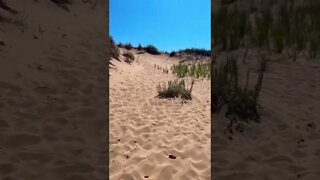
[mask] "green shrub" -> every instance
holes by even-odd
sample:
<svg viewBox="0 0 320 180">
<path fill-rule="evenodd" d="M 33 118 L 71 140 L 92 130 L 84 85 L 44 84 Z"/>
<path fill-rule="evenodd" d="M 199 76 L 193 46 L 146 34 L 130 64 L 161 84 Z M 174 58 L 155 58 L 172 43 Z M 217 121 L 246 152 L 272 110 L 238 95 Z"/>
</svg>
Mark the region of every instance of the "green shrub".
<svg viewBox="0 0 320 180">
<path fill-rule="evenodd" d="M 186 83 L 184 79 L 177 79 L 179 80 L 170 81 L 166 84 L 161 85 L 160 83 L 157 87 L 158 93 L 158 97 L 161 98 L 176 98 L 180 97 L 182 99 L 186 100 L 190 100 L 192 99 L 191 92 L 192 94 L 192 89 L 194 84 L 194 80 L 192 80 L 190 89 L 189 90 L 186 86 Z"/>
<path fill-rule="evenodd" d="M 211 51 L 209 50 L 207 50 L 203 48 L 202 49 L 200 48 L 186 48 L 188 49 L 180 50 L 179 53 L 183 53 L 192 54 L 204 56 L 209 56 L 211 55 Z"/>
<path fill-rule="evenodd" d="M 149 45 L 144 48 L 146 52 L 154 55 L 159 55 L 160 53 L 156 47 L 152 45 Z"/>
<path fill-rule="evenodd" d="M 119 42 L 117 46 L 121 48 L 125 47 L 124 46 L 120 41 L 120 44 Z"/>
<path fill-rule="evenodd" d="M 232 57 L 228 57 L 226 63 L 222 63 L 220 66 L 215 69 L 212 79 L 212 113 L 219 113 L 222 107 L 226 106 L 226 112 L 225 116 L 230 119 L 230 123 L 228 127 L 229 130 L 232 130 L 233 123 L 234 123 L 240 120 L 248 122 L 250 120 L 259 121 L 260 117 L 258 110 L 258 105 L 257 100 L 261 89 L 264 71 L 266 66 L 265 61 L 262 61 L 259 74 L 258 80 L 256 85 L 254 89 L 250 90 L 248 89 L 249 77 L 249 70 L 247 73 L 247 82 L 245 87 L 241 87 L 238 82 L 238 69 L 237 62 L 236 58 Z"/>
<path fill-rule="evenodd" d="M 124 48 L 128 50 L 134 49 L 133 48 L 133 46 L 129 43 L 128 43 L 124 45 Z"/>
<path fill-rule="evenodd" d="M 172 51 L 169 56 L 172 57 L 176 56 L 176 52 L 174 51 Z"/>
<path fill-rule="evenodd" d="M 119 50 L 115 44 L 115 43 L 112 37 L 110 36 L 109 35 L 110 42 L 110 46 L 111 50 L 110 48 L 111 58 L 113 58 L 119 60 L 119 55 L 120 51 Z"/>
<path fill-rule="evenodd" d="M 141 51 L 142 49 L 143 51 L 143 48 L 140 43 L 137 48 L 137 50 Z"/>
<path fill-rule="evenodd" d="M 133 53 L 130 52 L 126 52 L 122 55 L 126 57 L 125 61 L 129 63 L 132 63 L 130 62 L 134 61 L 135 57 L 133 54 Z"/>
<path fill-rule="evenodd" d="M 271 35 L 272 43 L 274 48 L 277 53 L 281 53 L 283 50 L 285 46 L 285 36 L 287 32 L 286 33 L 285 28 L 281 22 L 278 22 L 274 24 L 271 30 Z"/>
<path fill-rule="evenodd" d="M 212 41 L 213 47 L 219 47 L 220 50 L 235 50 L 244 46 L 244 42 L 248 38 L 249 40 L 246 46 L 248 47 L 273 48 L 276 52 L 281 53 L 285 50 L 290 53 L 289 56 L 295 58 L 297 57 L 297 53 L 307 50 L 310 57 L 315 56 L 320 47 L 317 45 L 320 40 L 318 36 L 314 37 L 314 33 L 320 32 L 320 3 L 308 3 L 296 6 L 293 1 L 286 1 L 277 9 L 273 9 L 272 7 L 253 11 L 238 10 L 236 7 L 232 9 L 227 6 L 223 6 L 217 11 L 213 12 L 212 17 L 212 23 L 213 27 L 212 34 Z M 255 8 L 258 5 L 254 3 L 250 6 Z M 249 14 L 254 18 L 249 18 Z M 271 10 L 276 10 L 271 12 Z"/>
</svg>

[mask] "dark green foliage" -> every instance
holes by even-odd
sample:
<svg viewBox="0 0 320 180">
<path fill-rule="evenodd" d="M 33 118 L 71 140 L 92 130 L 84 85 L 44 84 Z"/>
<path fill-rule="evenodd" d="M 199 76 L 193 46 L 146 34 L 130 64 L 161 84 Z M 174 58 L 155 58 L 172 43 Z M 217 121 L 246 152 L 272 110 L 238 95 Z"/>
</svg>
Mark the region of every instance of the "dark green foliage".
<svg viewBox="0 0 320 180">
<path fill-rule="evenodd" d="M 221 108 L 226 105 L 227 110 L 225 115 L 231 120 L 228 128 L 232 128 L 232 124 L 237 121 L 240 120 L 248 122 L 250 120 L 259 121 L 260 117 L 258 110 L 258 105 L 257 100 L 261 89 L 264 71 L 260 71 L 257 83 L 254 89 L 250 90 L 248 89 L 249 77 L 249 70 L 247 76 L 247 81 L 245 87 L 241 87 L 238 82 L 238 67 L 236 58 L 232 57 L 228 57 L 226 63 L 222 63 L 220 67 L 215 69 L 214 72 L 212 82 L 212 112 L 216 113 L 220 112 Z M 265 70 L 266 64 L 262 64 L 264 66 L 260 68 Z"/>
<path fill-rule="evenodd" d="M 243 41 L 245 36 L 250 30 L 250 25 L 248 22 L 248 14 L 244 12 L 240 11 L 236 9 L 234 10 L 230 10 L 225 7 L 222 7 L 217 13 L 213 15 L 212 24 L 213 22 L 213 32 L 212 30 L 213 44 L 215 46 L 220 46 L 221 50 L 233 50 L 243 46 Z"/>
<path fill-rule="evenodd" d="M 191 85 L 190 89 L 189 90 L 186 86 L 186 83 L 184 79 L 177 79 L 179 80 L 170 81 L 166 84 L 162 85 L 160 83 L 157 87 L 158 93 L 158 97 L 161 98 L 176 98 L 180 97 L 182 99 L 187 100 L 191 100 L 192 98 L 191 94 L 194 83 L 193 79 Z"/>
<path fill-rule="evenodd" d="M 281 53 L 283 50 L 285 46 L 286 41 L 285 36 L 287 32 L 285 26 L 280 22 L 276 22 L 273 26 L 271 30 L 271 35 L 273 47 L 277 53 Z"/>
<path fill-rule="evenodd" d="M 111 36 L 109 37 L 110 41 L 110 48 L 111 58 L 113 58 L 119 60 L 119 52 L 120 54 L 118 47 L 116 46 L 114 41 L 112 37 Z"/>
<path fill-rule="evenodd" d="M 259 16 L 255 16 L 255 26 L 256 30 L 254 32 L 254 41 L 256 46 L 261 47 L 268 47 L 269 45 L 269 41 L 268 41 L 270 29 L 272 24 L 273 19 L 271 15 L 270 10 L 266 10 Z"/>
<path fill-rule="evenodd" d="M 120 41 L 120 44 L 119 42 L 117 46 L 121 48 L 125 47 L 124 46 Z"/>
<path fill-rule="evenodd" d="M 126 62 L 131 63 L 133 60 L 134 62 L 135 57 L 134 57 L 133 53 L 129 52 L 126 52 L 122 55 L 126 57 Z"/>
<path fill-rule="evenodd" d="M 152 45 L 147 45 L 149 46 L 144 47 L 144 50 L 148 53 L 155 55 L 159 55 L 160 53 L 156 47 Z"/>
<path fill-rule="evenodd" d="M 129 50 L 133 49 L 133 45 L 132 47 L 131 43 L 128 43 L 124 45 L 124 48 L 128 50 Z"/>
<path fill-rule="evenodd" d="M 137 50 L 141 51 L 142 49 L 143 51 L 143 48 L 140 43 L 137 48 Z"/>
<path fill-rule="evenodd" d="M 184 50 L 180 50 L 179 53 L 183 53 L 192 54 L 204 56 L 209 56 L 211 55 L 211 51 L 209 50 L 207 50 L 203 48 L 202 49 L 200 48 L 188 48 Z"/>
<path fill-rule="evenodd" d="M 256 9 L 253 11 L 238 10 L 237 8 L 232 9 L 225 6 L 222 7 L 213 13 L 212 22 L 213 28 L 212 35 L 214 47 L 219 47 L 220 50 L 235 50 L 244 46 L 245 39 L 248 39 L 247 47 L 271 48 L 278 53 L 289 52 L 290 57 L 296 59 L 298 52 L 307 51 L 310 57 L 316 57 L 320 47 L 320 10 L 320 4 L 312 1 L 296 6 L 294 1 L 284 1 L 286 2 L 276 9 L 272 7 L 263 9 Z M 249 19 L 249 14 L 254 18 Z M 251 6 L 257 8 L 253 3 Z"/>
<path fill-rule="evenodd" d="M 176 52 L 174 51 L 172 51 L 169 56 L 172 57 L 176 56 Z"/>
<path fill-rule="evenodd" d="M 175 74 L 180 78 L 186 77 L 188 76 L 198 78 L 210 78 L 211 76 L 211 63 L 205 63 L 201 64 L 201 63 L 191 65 L 187 65 L 181 63 L 177 65 L 173 65 L 171 69 L 172 69 L 172 73 Z"/>
</svg>

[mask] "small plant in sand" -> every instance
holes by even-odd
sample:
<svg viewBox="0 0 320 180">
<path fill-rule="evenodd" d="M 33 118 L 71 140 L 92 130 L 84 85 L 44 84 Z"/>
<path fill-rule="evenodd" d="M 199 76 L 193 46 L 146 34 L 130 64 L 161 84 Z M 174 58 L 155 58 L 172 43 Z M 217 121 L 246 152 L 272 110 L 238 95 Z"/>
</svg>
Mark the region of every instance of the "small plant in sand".
<svg viewBox="0 0 320 180">
<path fill-rule="evenodd" d="M 226 112 L 225 116 L 230 119 L 230 123 L 227 128 L 232 133 L 233 124 L 239 120 L 247 122 L 250 120 L 254 121 L 259 122 L 260 116 L 258 109 L 259 105 L 257 101 L 262 85 L 263 75 L 266 69 L 267 59 L 262 59 L 260 66 L 259 76 L 257 82 L 255 86 L 252 90 L 248 89 L 249 79 L 249 71 L 247 71 L 247 79 L 245 87 L 240 87 L 238 80 L 238 67 L 236 58 L 232 57 L 228 57 L 226 63 L 220 65 L 220 67 L 215 69 L 213 76 L 212 83 L 212 113 L 219 113 L 222 107 L 226 105 Z"/>
<path fill-rule="evenodd" d="M 170 71 L 166 68 L 168 67 L 162 69 L 162 71 L 163 73 L 168 74 L 169 72 Z"/>
<path fill-rule="evenodd" d="M 177 98 L 179 97 L 184 100 L 190 100 L 192 99 L 191 92 L 192 94 L 192 89 L 194 84 L 194 80 L 192 80 L 191 84 L 190 89 L 187 88 L 186 81 L 183 79 L 176 79 L 178 80 L 170 81 L 166 84 L 161 85 L 160 83 L 157 87 L 158 93 L 158 97 L 161 98 Z"/>
<path fill-rule="evenodd" d="M 130 63 L 134 61 L 135 59 L 134 55 L 133 54 L 133 53 L 126 51 L 128 52 L 126 52 L 122 55 L 127 58 L 124 60 L 128 63 Z"/>
</svg>

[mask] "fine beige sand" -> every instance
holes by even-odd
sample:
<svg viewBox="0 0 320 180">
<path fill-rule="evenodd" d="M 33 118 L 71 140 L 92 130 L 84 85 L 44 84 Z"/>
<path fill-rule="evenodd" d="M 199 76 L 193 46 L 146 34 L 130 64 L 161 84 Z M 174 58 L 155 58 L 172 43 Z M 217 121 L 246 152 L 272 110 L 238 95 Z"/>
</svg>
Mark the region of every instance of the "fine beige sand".
<svg viewBox="0 0 320 180">
<path fill-rule="evenodd" d="M 98 1 L 96 8 L 83 1 L 73 1 L 71 5 L 67 5 L 70 11 L 66 11 L 49 0 L 28 1 L 22 0 L 0 0 L 20 13 L 14 14 L 0 8 L 0 16 L 9 20 L 0 21 L 0 157 L 0 180 L 60 180 L 107 179 L 106 171 L 107 157 L 107 116 L 106 112 L 107 106 L 107 48 L 106 41 L 108 37 L 107 14 L 107 4 L 104 0 Z"/>
<path fill-rule="evenodd" d="M 230 121 L 224 117 L 223 111 L 221 114 L 213 116 L 213 164 L 213 179 L 222 180 L 291 180 L 295 179 L 312 180 L 317 180 L 320 176 L 320 100 L 320 63 L 319 58 L 313 59 L 307 59 L 301 56 L 294 62 L 285 55 L 272 55 L 268 64 L 264 77 L 259 102 L 263 108 L 261 114 L 261 123 L 240 123 L 239 129 L 243 129 L 243 133 L 237 131 L 233 134 L 224 134 L 224 130 Z M 257 68 L 257 63 L 259 59 L 259 55 L 255 53 L 249 53 L 246 63 L 239 62 L 240 72 L 241 78 L 245 77 L 246 71 L 249 68 L 251 72 L 255 72 Z M 253 73 L 249 80 L 256 83 L 257 74 Z M 222 61 L 224 55 L 222 54 L 216 61 Z"/>
<path fill-rule="evenodd" d="M 173 58 L 169 58 L 163 55 L 138 54 L 133 50 L 136 60 L 130 65 L 124 62 L 121 56 L 122 61 L 112 60 L 112 65 L 110 71 L 110 117 L 109 128 L 109 168 L 111 180 L 138 180 L 142 179 L 161 180 L 209 180 L 211 176 L 211 155 L 210 151 L 211 147 L 211 135 L 210 130 L 211 126 L 210 113 L 210 80 L 196 80 L 192 93 L 193 99 L 185 104 L 181 105 L 181 100 L 160 99 L 156 97 L 157 93 L 156 85 L 167 82 L 175 77 L 171 73 L 166 74 L 154 67 L 155 64 L 164 68 L 170 69 L 171 64 L 178 63 L 179 59 Z M 169 155 L 174 155 L 176 159 L 169 158 Z"/>
</svg>

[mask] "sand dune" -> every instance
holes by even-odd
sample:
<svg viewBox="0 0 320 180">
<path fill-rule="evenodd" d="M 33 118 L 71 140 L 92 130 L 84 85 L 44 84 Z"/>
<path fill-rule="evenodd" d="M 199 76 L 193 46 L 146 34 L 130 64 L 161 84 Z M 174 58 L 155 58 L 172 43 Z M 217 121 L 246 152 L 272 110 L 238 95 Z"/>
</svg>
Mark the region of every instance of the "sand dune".
<svg viewBox="0 0 320 180">
<path fill-rule="evenodd" d="M 142 179 L 167 180 L 171 179 L 180 180 L 210 179 L 210 134 L 210 81 L 206 80 L 200 80 L 196 81 L 193 93 L 193 100 L 184 105 L 178 100 L 169 100 L 156 98 L 157 93 L 156 86 L 159 83 L 163 83 L 175 77 L 171 74 L 165 74 L 155 68 L 154 65 L 170 68 L 171 65 L 179 61 L 176 59 L 168 59 L 168 57 L 163 55 L 156 56 L 148 54 L 139 54 L 135 53 L 136 60 L 131 65 L 114 60 L 114 68 L 110 70 L 110 122 L 109 137 L 110 144 L 109 153 L 110 179 L 114 180 L 127 179 Z"/>
<path fill-rule="evenodd" d="M 320 124 L 319 119 L 320 113 L 319 109 L 320 85 L 320 66 L 319 59 L 307 59 L 302 57 L 293 62 L 285 56 L 279 55 L 275 55 L 271 57 L 265 73 L 259 101 L 262 107 L 262 112 L 261 123 L 240 123 L 244 133 L 236 132 L 233 135 L 229 134 L 224 135 L 224 131 L 229 121 L 222 113 L 213 117 L 213 127 L 214 131 L 213 142 L 213 178 L 217 179 L 232 180 L 244 179 L 249 180 L 258 180 L 262 179 L 267 180 L 289 180 L 294 179 L 315 180 L 320 178 Z M 254 54 L 250 54 L 245 64 L 239 63 L 241 71 L 240 75 L 245 76 L 246 69 L 250 68 L 252 72 L 256 69 L 256 63 L 260 56 Z M 256 76 L 249 78 L 255 81 Z"/>
<path fill-rule="evenodd" d="M 49 0 L 32 1 L 14 0 L 6 0 L 7 5 L 21 13 L 13 14 L 0 8 L 0 15 L 11 21 L 0 21 L 0 40 L 5 45 L 0 45 L 0 179 L 13 180 L 22 179 L 26 180 L 89 179 L 106 179 L 106 167 L 107 157 L 106 138 L 107 134 L 106 109 L 107 90 L 106 58 L 107 20 L 106 1 L 98 1 L 97 9 L 92 9 L 90 5 L 79 1 L 74 1 L 68 6 L 69 11 L 58 6 Z"/>
</svg>

